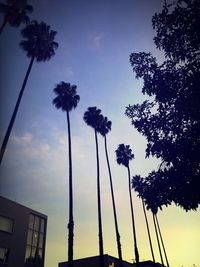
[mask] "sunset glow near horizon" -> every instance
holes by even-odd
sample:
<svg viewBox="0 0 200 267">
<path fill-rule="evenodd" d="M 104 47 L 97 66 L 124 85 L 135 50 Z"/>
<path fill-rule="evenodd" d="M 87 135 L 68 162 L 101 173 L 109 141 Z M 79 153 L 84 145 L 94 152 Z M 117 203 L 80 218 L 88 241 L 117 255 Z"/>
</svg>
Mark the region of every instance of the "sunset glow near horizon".
<svg viewBox="0 0 200 267">
<path fill-rule="evenodd" d="M 142 80 L 136 80 L 129 61 L 130 52 L 150 52 L 162 61 L 162 53 L 156 49 L 153 40 L 154 33 L 151 24 L 151 19 L 154 13 L 161 11 L 163 0 L 117 0 L 85 0 L 35 1 L 31 0 L 34 10 L 30 18 L 45 22 L 50 25 L 52 29 L 57 31 L 56 40 L 59 44 L 56 54 L 50 61 L 43 63 L 34 63 L 16 120 L 0 170 L 0 194 L 24 205 L 48 215 L 48 225 L 45 267 L 55 267 L 60 262 L 67 260 L 68 189 L 68 163 L 66 114 L 52 106 L 53 88 L 62 81 L 77 85 L 77 92 L 80 96 L 80 102 L 75 110 L 70 113 L 71 118 L 73 165 L 75 234 L 74 239 L 74 259 L 98 255 L 97 203 L 96 194 L 96 172 L 95 143 L 93 130 L 84 123 L 83 115 L 89 106 L 97 106 L 112 122 L 112 130 L 108 136 L 108 144 L 114 185 L 119 228 L 121 238 L 123 259 L 130 262 L 134 259 L 133 241 L 128 193 L 128 185 L 127 170 L 122 166 L 117 165 L 114 152 L 120 143 L 129 144 L 135 156 L 130 165 L 132 175 L 139 174 L 144 176 L 159 166 L 159 160 L 153 158 L 145 159 L 146 140 L 133 128 L 129 119 L 124 115 L 125 109 L 129 104 L 140 103 L 148 97 L 141 95 Z M 190 267 L 194 264 L 200 267 L 200 255 L 198 251 L 200 240 L 200 210 L 187 212 L 173 205 L 164 209 L 158 214 L 167 252 L 170 267 Z M 1 113 L 0 136 L 2 140 L 13 110 L 29 61 L 18 45 L 21 39 L 20 30 L 7 26 L 1 36 L 0 47 L 1 70 Z M 103 139 L 99 135 L 103 227 L 104 253 L 117 257 L 117 250 L 108 174 L 105 160 Z M 140 260 L 152 260 L 148 241 L 141 201 L 133 192 L 134 207 L 138 245 Z M 156 261 L 160 262 L 151 215 L 148 211 Z"/>
</svg>

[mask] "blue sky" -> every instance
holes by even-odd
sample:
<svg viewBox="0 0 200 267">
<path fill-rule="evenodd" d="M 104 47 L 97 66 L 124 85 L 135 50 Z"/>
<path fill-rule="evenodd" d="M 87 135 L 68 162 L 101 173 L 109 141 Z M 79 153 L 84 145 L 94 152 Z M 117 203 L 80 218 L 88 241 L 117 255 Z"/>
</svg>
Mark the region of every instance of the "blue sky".
<svg viewBox="0 0 200 267">
<path fill-rule="evenodd" d="M 145 159 L 146 140 L 130 125 L 130 121 L 124 116 L 125 108 L 128 104 L 141 103 L 146 97 L 141 94 L 142 80 L 136 80 L 130 66 L 129 57 L 131 52 L 147 51 L 151 52 L 161 60 L 163 54 L 156 50 L 153 41 L 154 34 L 151 24 L 151 16 L 160 10 L 163 0 L 117 0 L 105 0 L 101 1 L 95 0 L 65 0 L 55 1 L 51 0 L 35 1 L 31 0 L 34 10 L 30 18 L 44 21 L 58 32 L 55 40 L 60 44 L 56 54 L 49 62 L 34 64 L 27 85 L 2 165 L 0 171 L 0 194 L 44 213 L 48 215 L 48 227 L 46 261 L 46 267 L 57 266 L 58 262 L 66 260 L 67 256 L 68 175 L 67 146 L 67 134 L 66 115 L 52 105 L 53 89 L 61 80 L 77 85 L 77 90 L 81 99 L 77 109 L 71 113 L 73 156 L 74 190 L 75 204 L 74 210 L 75 216 L 75 235 L 74 254 L 75 258 L 79 258 L 98 254 L 95 155 L 94 138 L 92 129 L 86 126 L 82 119 L 84 113 L 89 106 L 97 106 L 113 123 L 111 132 L 108 137 L 111 163 L 113 174 L 123 254 L 125 260 L 130 261 L 134 258 L 133 251 L 133 245 L 128 195 L 128 186 L 126 169 L 116 164 L 114 151 L 120 143 L 130 144 L 136 157 L 131 164 L 132 175 L 137 174 L 146 175 L 150 171 L 158 167 L 159 161 L 155 159 Z M 185 212 L 179 208 L 173 206 L 163 210 L 159 215 L 170 263 L 173 267 L 200 265 L 200 257 L 197 250 L 200 239 L 199 221 L 200 217 L 199 212 Z M 1 113 L 0 136 L 2 140 L 29 62 L 25 54 L 18 46 L 21 39 L 19 29 L 7 27 L 0 38 L 1 82 Z M 101 170 L 102 204 L 104 240 L 104 252 L 117 257 L 109 184 L 103 147 L 103 140 L 99 136 Z M 138 244 L 141 259 L 150 259 L 150 254 L 140 202 L 133 193 L 138 234 Z M 156 258 L 159 262 L 156 243 L 154 239 L 154 245 L 156 252 Z M 149 217 L 152 230 L 151 213 Z"/>
</svg>

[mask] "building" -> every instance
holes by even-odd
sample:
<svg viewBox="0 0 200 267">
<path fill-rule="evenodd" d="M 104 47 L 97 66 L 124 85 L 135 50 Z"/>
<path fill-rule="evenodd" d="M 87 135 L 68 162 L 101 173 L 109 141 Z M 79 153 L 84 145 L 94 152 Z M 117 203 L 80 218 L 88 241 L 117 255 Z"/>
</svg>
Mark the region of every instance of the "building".
<svg viewBox="0 0 200 267">
<path fill-rule="evenodd" d="M 94 257 L 90 257 L 74 260 L 74 267 L 100 267 L 99 258 L 99 256 L 92 256 Z M 104 261 L 105 267 L 120 267 L 119 263 L 119 259 L 111 256 L 107 254 L 105 254 L 104 257 Z M 162 265 L 158 263 L 155 263 L 151 261 L 144 261 L 139 263 L 139 267 L 162 267 Z M 123 262 L 123 266 L 126 267 L 136 267 L 136 265 L 135 263 L 131 263 L 124 261 Z M 63 263 L 59 263 L 58 267 L 68 267 L 68 263 L 66 262 L 61 262 Z"/>
<path fill-rule="evenodd" d="M 29 208 L 0 196 L 0 266 L 13 267 L 44 267 L 45 252 L 46 234 L 47 220 L 47 216 Z"/>
</svg>

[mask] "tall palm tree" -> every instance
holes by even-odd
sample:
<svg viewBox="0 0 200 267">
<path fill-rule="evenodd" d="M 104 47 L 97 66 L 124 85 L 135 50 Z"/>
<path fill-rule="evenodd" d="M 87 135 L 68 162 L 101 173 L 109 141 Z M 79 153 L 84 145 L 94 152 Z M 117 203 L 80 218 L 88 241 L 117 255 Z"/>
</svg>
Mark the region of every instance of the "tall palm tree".
<svg viewBox="0 0 200 267">
<path fill-rule="evenodd" d="M 162 266 L 164 267 L 164 263 L 162 254 L 160 242 L 159 237 L 158 230 L 155 217 L 155 213 L 152 212 L 154 226 L 156 235 L 157 242 L 160 256 Z"/>
<path fill-rule="evenodd" d="M 13 27 L 19 27 L 21 24 L 26 23 L 26 24 L 29 23 L 30 20 L 28 14 L 32 13 L 33 11 L 33 7 L 27 3 L 27 0 L 6 0 L 5 3 L 0 2 L 0 13 L 3 13 L 4 16 L 2 25 L 0 27 L 0 35 L 7 24 L 8 24 Z"/>
<path fill-rule="evenodd" d="M 119 261 L 121 267 L 123 267 L 122 253 L 121 248 L 120 236 L 118 228 L 117 215 L 115 201 L 113 186 L 111 169 L 110 166 L 108 153 L 107 142 L 107 135 L 111 129 L 111 125 L 112 125 L 111 121 L 109 121 L 107 117 L 104 117 L 99 130 L 100 133 L 104 138 L 105 152 L 107 163 L 109 175 L 111 192 L 112 201 L 114 217 L 115 226 L 116 236 L 117 245 Z"/>
<path fill-rule="evenodd" d="M 161 248 L 161 243 L 163 248 L 163 249 L 167 266 L 168 267 L 169 267 L 169 264 L 164 244 L 159 224 L 157 216 L 158 210 L 159 207 L 162 211 L 162 206 L 165 205 L 167 206 L 170 203 L 169 200 L 164 198 L 162 194 L 160 194 L 160 185 L 159 180 L 155 180 L 154 177 L 154 173 L 153 171 L 151 175 L 148 179 L 144 184 L 144 197 L 147 204 L 147 207 L 152 211 L 153 215 L 154 228 L 155 228 L 156 235 L 159 251 L 161 262 L 164 266 L 163 259 Z"/>
<path fill-rule="evenodd" d="M 57 85 L 54 89 L 54 94 L 55 92 L 56 96 L 53 100 L 53 104 L 57 107 L 56 108 L 66 112 L 67 117 L 68 135 L 68 146 L 69 168 L 69 214 L 68 235 L 68 259 L 69 267 L 73 267 L 73 244 L 74 230 L 73 209 L 73 191 L 72 170 L 72 162 L 71 141 L 70 120 L 69 112 L 73 109 L 75 109 L 80 99 L 79 94 L 78 96 L 76 90 L 77 86 L 75 85 L 71 85 L 70 83 L 66 83 L 62 81 L 62 82 Z"/>
<path fill-rule="evenodd" d="M 139 262 L 139 254 L 137 246 L 136 232 L 135 225 L 134 213 L 132 200 L 131 189 L 131 178 L 129 165 L 129 161 L 133 159 L 134 158 L 134 154 L 132 154 L 132 151 L 129 145 L 120 144 L 115 152 L 116 152 L 117 163 L 120 164 L 121 164 L 127 168 L 128 173 L 128 177 L 129 191 L 130 203 L 132 219 L 133 236 L 134 240 L 134 248 L 136 264 L 140 263 Z"/>
<path fill-rule="evenodd" d="M 145 188 L 143 180 L 140 176 L 141 175 L 135 175 L 132 179 L 132 186 L 136 192 L 137 192 L 139 197 L 141 198 L 142 202 L 143 211 L 145 219 L 147 231 L 150 247 L 153 262 L 155 262 L 155 258 L 152 243 L 151 236 L 149 226 L 148 220 L 146 212 L 145 202 L 143 197 L 144 189 Z"/>
<path fill-rule="evenodd" d="M 161 242 L 163 249 L 164 253 L 167 266 L 168 267 L 169 267 L 169 264 L 166 251 L 162 235 L 159 223 L 157 214 L 155 214 L 155 219 L 157 226 L 159 235 L 160 235 Z"/>
<path fill-rule="evenodd" d="M 86 124 L 94 129 L 95 136 L 96 152 L 97 172 L 97 196 L 98 214 L 98 218 L 99 238 L 99 251 L 100 267 L 104 267 L 103 245 L 102 223 L 101 210 L 101 198 L 100 179 L 99 160 L 98 141 L 97 134 L 99 130 L 100 125 L 103 119 L 103 117 L 101 113 L 101 110 L 96 107 L 89 107 L 87 111 L 84 114 L 83 118 Z"/>
<path fill-rule="evenodd" d="M 25 27 L 21 32 L 24 39 L 20 44 L 20 45 L 30 59 L 30 62 L 23 82 L 13 113 L 8 127 L 1 147 L 0 156 L 0 165 L 2 160 L 7 144 L 17 113 L 26 85 L 34 60 L 38 62 L 50 60 L 51 57 L 55 55 L 55 49 L 57 49 L 58 45 L 54 40 L 55 36 L 57 32 L 50 29 L 50 26 L 43 22 L 39 23 L 37 21 L 33 21 Z"/>
<path fill-rule="evenodd" d="M 151 210 L 153 218 L 153 220 L 156 236 L 158 248 L 160 256 L 161 264 L 164 266 L 163 256 L 162 253 L 159 235 L 158 223 L 157 225 L 156 220 L 156 215 L 158 211 L 158 208 L 162 206 L 165 202 L 160 198 L 158 184 L 153 181 L 152 177 L 143 183 L 143 196 L 145 201 L 147 205 L 147 208 Z"/>
</svg>

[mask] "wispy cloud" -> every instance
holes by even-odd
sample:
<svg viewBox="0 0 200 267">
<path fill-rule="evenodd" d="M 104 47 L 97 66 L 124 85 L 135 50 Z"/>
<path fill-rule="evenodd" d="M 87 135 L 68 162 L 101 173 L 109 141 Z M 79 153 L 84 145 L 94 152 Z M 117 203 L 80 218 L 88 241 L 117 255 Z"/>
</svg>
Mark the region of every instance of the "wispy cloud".
<svg viewBox="0 0 200 267">
<path fill-rule="evenodd" d="M 21 145 L 25 146 L 31 144 L 33 140 L 33 135 L 31 133 L 27 132 L 25 133 L 21 136 L 15 136 L 17 135 L 12 136 L 11 140 L 13 144 L 17 145 Z"/>
<path fill-rule="evenodd" d="M 73 67 L 67 67 L 64 71 L 67 77 L 69 78 L 74 76 L 74 72 L 72 68 Z"/>
<path fill-rule="evenodd" d="M 96 33 L 94 34 L 90 34 L 89 37 L 90 44 L 91 44 L 93 48 L 98 49 L 101 47 L 102 43 L 103 39 L 104 41 L 105 35 L 102 33 Z"/>
</svg>

